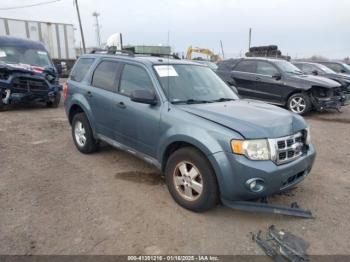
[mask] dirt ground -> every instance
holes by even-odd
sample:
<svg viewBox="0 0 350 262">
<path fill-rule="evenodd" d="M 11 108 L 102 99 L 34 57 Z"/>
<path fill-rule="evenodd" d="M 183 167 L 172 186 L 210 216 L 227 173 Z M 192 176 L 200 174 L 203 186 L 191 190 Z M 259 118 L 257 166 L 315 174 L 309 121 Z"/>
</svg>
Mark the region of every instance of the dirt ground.
<svg viewBox="0 0 350 262">
<path fill-rule="evenodd" d="M 223 206 L 218 206 L 206 213 L 198 214 L 183 209 L 173 201 L 158 171 L 151 166 L 127 153 L 120 151 L 108 146 L 103 146 L 99 152 L 91 155 L 83 155 L 77 151 L 72 141 L 70 127 L 65 116 L 63 104 L 57 109 L 50 109 L 43 107 L 15 108 L 0 113 L 0 254 L 217 254 L 263 254 L 258 246 L 249 239 L 249 232 L 267 229 L 268 225 L 274 224 L 279 228 L 285 228 L 309 241 L 311 245 L 309 254 L 350 254 L 350 203 L 350 107 L 340 114 L 335 112 L 310 115 L 306 118 L 312 129 L 312 141 L 316 146 L 318 154 L 315 165 L 310 176 L 289 195 L 273 197 L 276 201 L 286 203 L 297 201 L 302 207 L 312 209 L 316 219 L 305 219 L 275 215 L 250 213 L 232 210 Z"/>
</svg>

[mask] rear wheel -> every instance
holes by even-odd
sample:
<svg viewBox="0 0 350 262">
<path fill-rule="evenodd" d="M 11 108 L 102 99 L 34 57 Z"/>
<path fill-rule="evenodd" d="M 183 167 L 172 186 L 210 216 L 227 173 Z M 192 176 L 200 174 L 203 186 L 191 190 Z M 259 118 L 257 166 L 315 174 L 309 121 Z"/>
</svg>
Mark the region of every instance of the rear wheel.
<svg viewBox="0 0 350 262">
<path fill-rule="evenodd" d="M 86 154 L 92 153 L 96 151 L 98 147 L 98 142 L 93 136 L 92 130 L 88 120 L 85 114 L 83 113 L 78 113 L 73 117 L 72 126 L 72 134 L 74 142 L 78 150 L 83 153 Z"/>
<path fill-rule="evenodd" d="M 187 146 L 186 148 L 182 148 L 174 152 L 170 157 L 167 163 L 165 171 L 166 182 L 171 195 L 178 204 L 185 208 L 193 211 L 200 212 L 207 210 L 213 207 L 218 203 L 219 195 L 218 187 L 215 174 L 208 160 L 202 153 L 195 149 Z"/>
<path fill-rule="evenodd" d="M 288 99 L 287 105 L 288 109 L 293 112 L 300 115 L 303 115 L 311 111 L 312 105 L 310 99 L 306 94 L 298 93 L 293 95 Z"/>
</svg>

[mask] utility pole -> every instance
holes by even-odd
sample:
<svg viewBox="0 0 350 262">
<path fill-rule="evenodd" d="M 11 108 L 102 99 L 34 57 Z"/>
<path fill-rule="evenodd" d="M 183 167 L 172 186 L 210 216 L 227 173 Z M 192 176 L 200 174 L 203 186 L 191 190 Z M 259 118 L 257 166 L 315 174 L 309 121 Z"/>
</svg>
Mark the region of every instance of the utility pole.
<svg viewBox="0 0 350 262">
<path fill-rule="evenodd" d="M 250 51 L 251 45 L 251 40 L 252 32 L 252 28 L 249 28 L 249 46 L 248 53 Z"/>
<path fill-rule="evenodd" d="M 86 49 L 84 35 L 81 21 L 79 8 L 78 4 L 78 0 L 74 0 L 75 5 L 76 7 L 77 13 L 79 24 L 80 29 L 81 37 L 83 47 L 83 51 L 84 55 L 86 53 Z"/>
<path fill-rule="evenodd" d="M 222 53 L 223 59 L 225 59 L 224 51 L 222 41 L 220 40 L 221 49 Z"/>
<path fill-rule="evenodd" d="M 100 14 L 99 13 L 95 11 L 92 15 L 94 16 L 96 20 L 96 25 L 95 23 L 96 28 L 96 32 L 97 46 L 100 47 L 101 45 L 100 27 L 98 16 L 99 18 Z"/>
</svg>

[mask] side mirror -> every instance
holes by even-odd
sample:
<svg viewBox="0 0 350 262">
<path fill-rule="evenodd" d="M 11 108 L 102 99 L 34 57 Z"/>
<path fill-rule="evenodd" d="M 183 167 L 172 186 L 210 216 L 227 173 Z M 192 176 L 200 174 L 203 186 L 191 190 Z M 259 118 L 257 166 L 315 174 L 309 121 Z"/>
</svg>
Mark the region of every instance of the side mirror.
<svg viewBox="0 0 350 262">
<path fill-rule="evenodd" d="M 341 68 L 340 73 L 346 73 L 346 70 L 342 69 Z"/>
<path fill-rule="evenodd" d="M 313 70 L 312 73 L 314 75 L 318 75 L 318 71 L 317 70 Z"/>
<path fill-rule="evenodd" d="M 145 89 L 138 89 L 131 92 L 131 101 L 132 101 L 145 104 L 153 105 L 157 104 L 157 99 L 155 93 L 149 90 Z"/>
<path fill-rule="evenodd" d="M 272 75 L 272 78 L 276 80 L 280 80 L 282 77 L 283 76 L 279 73 L 275 73 L 277 74 Z"/>
</svg>

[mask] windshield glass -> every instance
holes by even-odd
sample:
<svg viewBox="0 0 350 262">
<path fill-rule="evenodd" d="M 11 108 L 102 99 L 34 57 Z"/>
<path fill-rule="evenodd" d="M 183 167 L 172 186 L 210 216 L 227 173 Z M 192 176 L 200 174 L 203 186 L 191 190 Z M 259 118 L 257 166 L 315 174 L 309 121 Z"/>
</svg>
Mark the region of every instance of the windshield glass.
<svg viewBox="0 0 350 262">
<path fill-rule="evenodd" d="M 329 74 L 333 73 L 337 73 L 336 72 L 324 65 L 320 64 L 316 65 L 323 71 L 326 73 L 331 73 Z"/>
<path fill-rule="evenodd" d="M 347 68 L 348 71 L 350 71 L 350 65 L 343 63 L 343 65 L 346 69 Z"/>
<path fill-rule="evenodd" d="M 12 47 L 14 46 L 6 47 L 2 46 L 1 48 L 0 46 L 0 62 L 3 62 L 11 64 L 18 64 L 18 63 L 31 65 L 34 66 L 38 66 L 43 67 L 48 66 L 52 66 L 48 53 L 46 51 L 34 49 L 30 49 L 23 47 Z"/>
<path fill-rule="evenodd" d="M 220 77 L 215 74 L 210 68 L 197 65 L 156 65 L 154 68 L 160 81 L 163 90 L 170 102 L 176 103 L 187 102 L 196 103 L 222 101 L 238 99 L 237 95 L 222 81 Z"/>
<path fill-rule="evenodd" d="M 283 72 L 293 74 L 304 74 L 300 71 L 301 70 L 289 62 L 288 61 L 280 60 L 274 62 L 277 67 Z"/>
</svg>

